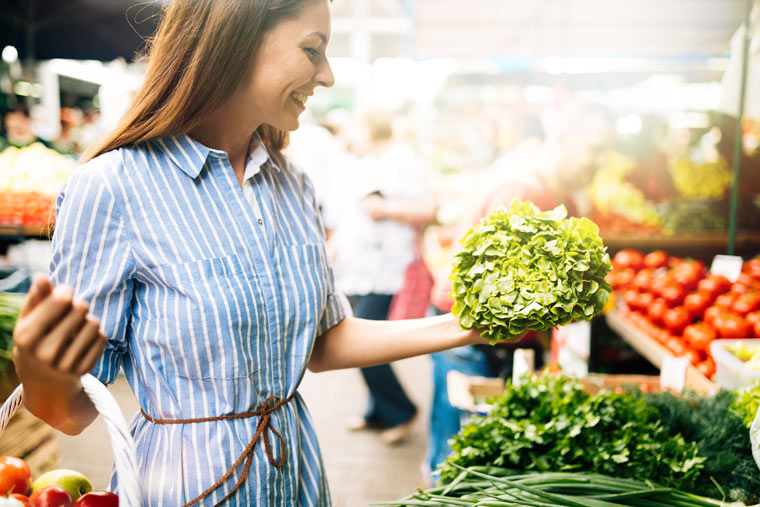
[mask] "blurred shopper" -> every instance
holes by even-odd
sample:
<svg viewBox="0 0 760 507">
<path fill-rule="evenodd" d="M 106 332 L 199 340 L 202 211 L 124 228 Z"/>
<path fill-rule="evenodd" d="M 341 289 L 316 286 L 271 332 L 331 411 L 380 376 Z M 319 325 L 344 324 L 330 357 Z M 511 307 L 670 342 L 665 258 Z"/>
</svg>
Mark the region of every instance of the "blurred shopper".
<svg viewBox="0 0 760 507">
<path fill-rule="evenodd" d="M 377 111 L 364 116 L 367 134 L 362 157 L 357 168 L 360 187 L 355 190 L 355 205 L 341 220 L 335 235 L 335 255 L 336 285 L 349 296 L 355 317 L 376 320 L 386 320 L 394 296 L 401 290 L 407 269 L 419 251 L 419 234 L 421 227 L 434 219 L 435 206 L 429 186 L 425 164 L 410 146 L 393 139 L 391 115 Z M 407 395 L 388 363 L 360 369 L 369 392 L 368 406 L 363 416 L 349 422 L 349 428 L 355 430 L 373 427 L 382 429 L 381 438 L 388 444 L 401 442 L 411 431 L 418 410 Z"/>
<path fill-rule="evenodd" d="M 17 147 L 23 147 L 38 142 L 45 144 L 49 144 L 35 134 L 32 127 L 32 121 L 29 108 L 23 103 L 19 103 L 16 107 L 5 114 L 4 121 L 4 131 L 0 137 L 0 151 L 10 146 Z"/>
<path fill-rule="evenodd" d="M 508 205 L 514 199 L 530 201 L 545 211 L 563 203 L 571 216 L 580 216 L 579 191 L 588 184 L 593 174 L 597 137 L 577 136 L 568 131 L 558 140 L 550 144 L 546 142 L 540 120 L 534 116 L 526 116 L 519 120 L 517 143 L 514 149 L 500 156 L 485 173 L 485 178 L 493 187 L 477 204 L 471 215 L 461 223 L 454 234 L 455 241 L 464 236 L 465 232 L 495 209 Z M 529 331 L 523 338 L 516 342 L 495 346 L 479 345 L 457 348 L 432 354 L 433 396 L 431 407 L 427 452 L 422 467 L 423 473 L 431 483 L 437 480 L 436 468 L 450 453 L 448 442 L 459 430 L 464 412 L 452 406 L 448 397 L 447 372 L 454 371 L 473 376 L 510 378 L 512 371 L 513 352 L 517 348 L 529 348 L 535 350 L 536 368 L 542 365 L 543 348 L 537 340 L 539 334 Z M 450 312 L 453 304 L 450 294 L 449 271 L 435 273 L 431 301 L 433 315 Z"/>
<path fill-rule="evenodd" d="M 333 75 L 325 54 L 331 26 L 329 0 L 174 0 L 167 4 L 148 54 L 145 80 L 117 129 L 93 146 L 59 195 L 50 276 L 35 279 L 14 330 L 14 364 L 24 388 L 24 403 L 32 413 L 66 434 L 78 434 L 96 418 L 97 411 L 84 392 L 79 376 L 90 371 L 104 383 L 112 383 L 122 368 L 142 408 L 132 421 L 144 505 L 155 507 L 199 506 L 329 506 L 330 496 L 316 435 L 308 410 L 297 389 L 307 367 L 313 371 L 370 366 L 483 341 L 476 330 L 463 330 L 453 315 L 385 323 L 346 316 L 334 286 L 331 266 L 326 260 L 324 231 L 310 180 L 282 154 L 288 131 L 297 129 L 304 104 L 317 87 L 333 85 Z M 373 201 L 371 216 L 401 214 Z"/>
</svg>

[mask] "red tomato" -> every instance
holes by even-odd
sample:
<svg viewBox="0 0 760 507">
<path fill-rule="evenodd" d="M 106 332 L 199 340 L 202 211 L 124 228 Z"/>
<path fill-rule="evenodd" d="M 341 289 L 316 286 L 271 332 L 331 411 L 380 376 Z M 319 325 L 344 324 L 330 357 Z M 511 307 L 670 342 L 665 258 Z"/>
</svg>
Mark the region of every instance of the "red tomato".
<svg viewBox="0 0 760 507">
<path fill-rule="evenodd" d="M 673 334 L 680 335 L 684 328 L 691 323 L 691 316 L 685 308 L 679 307 L 675 308 L 671 308 L 665 311 L 663 315 L 663 321 L 668 330 Z"/>
<path fill-rule="evenodd" d="M 670 279 L 688 291 L 695 290 L 700 279 L 699 275 L 691 269 L 678 269 L 686 264 L 681 264 L 678 268 L 674 269 L 669 275 Z"/>
<path fill-rule="evenodd" d="M 683 336 L 684 340 L 692 347 L 696 350 L 702 352 L 708 352 L 710 343 L 717 338 L 716 332 L 709 326 L 703 323 L 691 324 L 684 329 Z"/>
<path fill-rule="evenodd" d="M 684 261 L 681 257 L 671 256 L 668 259 L 667 264 L 669 268 L 673 268 L 679 265 Z"/>
<path fill-rule="evenodd" d="M 755 337 L 760 338 L 760 322 L 756 323 L 755 323 L 753 327 Z"/>
<path fill-rule="evenodd" d="M 742 316 L 760 309 L 760 293 L 756 292 L 749 292 L 739 296 L 733 303 L 731 307 L 732 311 Z"/>
<path fill-rule="evenodd" d="M 8 496 L 17 500 L 21 502 L 24 506 L 25 507 L 35 507 L 31 502 L 31 500 L 25 495 L 24 495 L 17 493 L 12 493 L 12 494 Z"/>
<path fill-rule="evenodd" d="M 744 263 L 742 270 L 742 272 L 748 274 L 754 278 L 760 280 L 760 257 L 756 257 Z"/>
<path fill-rule="evenodd" d="M 687 347 L 682 356 L 688 360 L 690 364 L 695 365 L 699 363 L 702 359 L 701 354 L 692 348 Z"/>
<path fill-rule="evenodd" d="M 733 293 L 726 293 L 717 297 L 715 301 L 715 306 L 721 307 L 729 311 L 737 297 L 737 295 Z"/>
<path fill-rule="evenodd" d="M 657 325 L 662 325 L 663 321 L 664 312 L 668 307 L 664 300 L 660 298 L 657 298 L 650 304 L 647 310 L 647 314 L 651 322 Z"/>
<path fill-rule="evenodd" d="M 709 379 L 715 374 L 715 366 L 713 361 L 709 358 L 701 362 L 696 365 L 697 370 L 703 375 Z"/>
<path fill-rule="evenodd" d="M 31 495 L 30 500 L 37 507 L 73 507 L 71 497 L 67 491 L 60 487 L 56 486 L 49 486 L 38 490 Z"/>
<path fill-rule="evenodd" d="M 751 287 L 743 283 L 736 282 L 731 285 L 730 293 L 737 296 L 749 293 L 752 290 Z"/>
<path fill-rule="evenodd" d="M 629 289 L 624 292 L 623 296 L 623 300 L 627 307 L 633 310 L 637 309 L 638 296 L 638 292 L 632 289 Z"/>
<path fill-rule="evenodd" d="M 707 308 L 704 313 L 702 321 L 714 329 L 715 327 L 715 321 L 727 311 L 723 308 L 714 305 Z"/>
<path fill-rule="evenodd" d="M 745 316 L 745 320 L 751 325 L 753 326 L 760 322 L 760 311 L 756 311 L 749 313 Z"/>
<path fill-rule="evenodd" d="M 119 503 L 118 495 L 108 492 L 91 492 L 82 496 L 74 503 L 74 507 L 118 507 Z"/>
<path fill-rule="evenodd" d="M 712 301 L 711 297 L 704 293 L 695 292 L 687 295 L 684 299 L 683 305 L 689 312 L 693 318 L 701 318 L 707 308 L 711 305 Z"/>
<path fill-rule="evenodd" d="M 749 337 L 753 331 L 750 326 L 742 317 L 731 313 L 727 313 L 716 321 L 716 330 L 721 338 L 745 338 Z"/>
<path fill-rule="evenodd" d="M 666 266 L 668 258 L 666 252 L 659 250 L 650 253 L 644 256 L 643 262 L 645 267 L 650 268 L 658 268 Z"/>
<path fill-rule="evenodd" d="M 636 274 L 632 268 L 624 268 L 619 270 L 616 278 L 619 288 L 624 289 L 628 288 Z"/>
<path fill-rule="evenodd" d="M 651 293 L 643 292 L 638 295 L 636 302 L 638 309 L 643 312 L 646 313 L 649 307 L 653 302 L 655 298 Z"/>
<path fill-rule="evenodd" d="M 644 268 L 639 271 L 632 280 L 631 287 L 640 291 L 648 291 L 651 289 L 651 285 L 653 278 L 653 270 L 650 268 Z"/>
<path fill-rule="evenodd" d="M 19 458 L 12 456 L 0 456 L 0 495 L 6 496 L 10 493 L 14 493 L 26 494 L 31 487 L 31 470 L 25 461 Z"/>
<path fill-rule="evenodd" d="M 643 265 L 644 256 L 640 251 L 633 249 L 624 249 L 617 252 L 612 259 L 612 266 L 618 268 L 632 268 L 636 270 L 640 269 Z"/>
<path fill-rule="evenodd" d="M 660 292 L 660 294 L 667 304 L 672 307 L 679 305 L 682 303 L 686 293 L 684 289 L 680 285 L 673 283 L 668 283 Z"/>
<path fill-rule="evenodd" d="M 686 347 L 682 340 L 676 337 L 671 337 L 665 344 L 666 348 L 668 348 L 675 356 L 679 357 L 683 355 L 686 351 Z"/>
<path fill-rule="evenodd" d="M 712 274 L 698 282 L 697 289 L 700 292 L 708 294 L 713 298 L 717 297 L 719 295 L 729 291 L 731 287 L 731 283 L 724 275 L 718 275 Z"/>
</svg>

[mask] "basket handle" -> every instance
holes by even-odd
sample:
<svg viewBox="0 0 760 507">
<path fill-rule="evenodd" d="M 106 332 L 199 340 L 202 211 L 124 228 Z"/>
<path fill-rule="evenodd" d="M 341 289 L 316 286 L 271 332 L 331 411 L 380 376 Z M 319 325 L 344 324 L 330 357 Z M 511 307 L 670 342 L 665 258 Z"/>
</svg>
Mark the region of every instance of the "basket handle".
<svg viewBox="0 0 760 507">
<path fill-rule="evenodd" d="M 120 505 L 124 507 L 140 507 L 142 503 L 135 446 L 127 424 L 116 401 L 105 385 L 92 375 L 86 374 L 81 377 L 81 382 L 85 392 L 105 421 L 114 456 L 114 463 L 118 480 L 117 485 Z M 19 385 L 4 403 L 0 411 L 0 435 L 5 429 L 10 419 L 21 405 L 23 401 L 23 385 Z"/>
</svg>

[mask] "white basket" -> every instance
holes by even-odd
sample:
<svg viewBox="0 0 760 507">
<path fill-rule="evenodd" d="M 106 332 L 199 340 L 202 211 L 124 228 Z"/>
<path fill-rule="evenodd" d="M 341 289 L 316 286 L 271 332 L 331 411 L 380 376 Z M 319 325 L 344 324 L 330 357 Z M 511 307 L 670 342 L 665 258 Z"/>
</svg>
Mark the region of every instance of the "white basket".
<svg viewBox="0 0 760 507">
<path fill-rule="evenodd" d="M 754 384 L 758 380 L 760 380 L 760 371 L 749 368 L 745 365 L 743 361 L 727 350 L 727 347 L 735 344 L 760 345 L 760 339 L 751 338 L 749 339 L 724 339 L 714 340 L 710 345 L 710 351 L 716 365 L 716 374 L 713 381 L 720 387 L 733 390 Z"/>
<path fill-rule="evenodd" d="M 105 386 L 100 381 L 90 374 L 81 376 L 81 381 L 85 392 L 105 421 L 114 454 L 114 463 L 118 480 L 119 505 L 123 507 L 141 507 L 142 501 L 138 478 L 138 470 L 135 446 L 126 422 L 116 401 Z M 0 435 L 4 431 L 9 421 L 23 401 L 23 385 L 19 385 L 5 402 L 0 410 Z"/>
</svg>

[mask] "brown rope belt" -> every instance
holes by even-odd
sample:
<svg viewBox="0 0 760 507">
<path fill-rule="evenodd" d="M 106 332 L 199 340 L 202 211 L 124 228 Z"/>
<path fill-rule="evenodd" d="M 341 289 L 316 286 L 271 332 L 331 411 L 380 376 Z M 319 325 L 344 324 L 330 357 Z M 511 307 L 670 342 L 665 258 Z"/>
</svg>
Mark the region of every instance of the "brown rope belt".
<svg viewBox="0 0 760 507">
<path fill-rule="evenodd" d="M 248 418 L 256 416 L 260 416 L 255 433 L 245 449 L 235 462 L 221 478 L 197 497 L 182 507 L 188 507 L 200 501 L 224 483 L 232 474 L 237 467 L 245 460 L 245 465 L 241 475 L 234 487 L 216 505 L 221 505 L 239 489 L 247 476 L 253 459 L 255 446 L 260 436 L 264 433 L 264 444 L 267 456 L 271 464 L 276 467 L 284 465 L 286 450 L 282 435 L 270 425 L 270 416 L 276 409 L 292 400 L 296 393 L 283 400 L 277 396 L 269 396 L 258 410 L 245 413 L 193 419 L 177 419 L 173 420 L 157 419 L 150 416 L 141 408 L 142 415 L 149 421 L 156 424 L 178 424 L 195 423 Z M 273 432 L 280 441 L 281 457 L 279 461 L 275 460 L 271 450 L 271 445 L 267 431 Z"/>
</svg>

